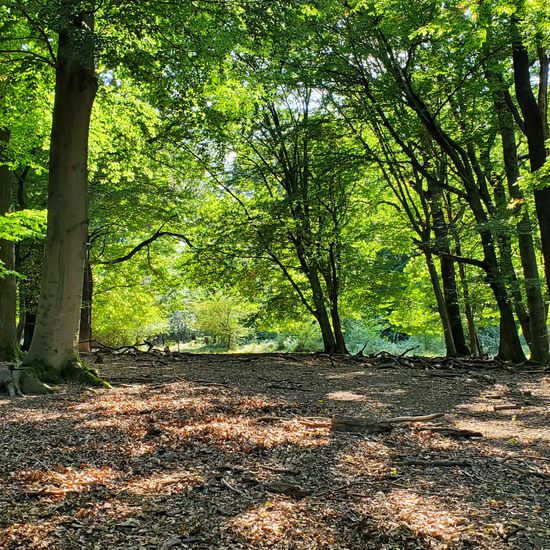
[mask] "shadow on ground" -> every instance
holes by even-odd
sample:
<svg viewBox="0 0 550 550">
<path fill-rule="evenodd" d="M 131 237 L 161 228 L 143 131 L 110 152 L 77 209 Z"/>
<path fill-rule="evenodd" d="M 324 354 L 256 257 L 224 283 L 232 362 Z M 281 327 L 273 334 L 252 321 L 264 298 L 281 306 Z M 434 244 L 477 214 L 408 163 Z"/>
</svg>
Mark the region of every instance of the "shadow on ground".
<svg viewBox="0 0 550 550">
<path fill-rule="evenodd" d="M 180 356 L 105 357 L 100 371 L 117 385 L 110 391 L 92 392 L 69 386 L 57 395 L 0 402 L 1 443 L 0 454 L 0 548 L 13 549 L 212 548 L 341 549 L 513 549 L 550 547 L 549 485 L 550 475 L 549 379 L 541 375 L 523 375 L 491 371 L 489 378 L 475 371 L 445 378 L 424 369 L 373 368 L 355 361 L 311 356 Z M 384 417 L 439 412 L 447 413 L 438 425 L 482 431 L 483 439 L 457 441 L 425 429 L 433 424 L 399 425 L 391 433 L 373 436 L 333 433 L 326 427 L 311 427 L 301 421 L 305 417 L 328 417 L 338 414 Z M 501 404 L 523 408 L 494 411 Z M 433 465 L 441 461 L 455 461 L 456 466 Z"/>
</svg>

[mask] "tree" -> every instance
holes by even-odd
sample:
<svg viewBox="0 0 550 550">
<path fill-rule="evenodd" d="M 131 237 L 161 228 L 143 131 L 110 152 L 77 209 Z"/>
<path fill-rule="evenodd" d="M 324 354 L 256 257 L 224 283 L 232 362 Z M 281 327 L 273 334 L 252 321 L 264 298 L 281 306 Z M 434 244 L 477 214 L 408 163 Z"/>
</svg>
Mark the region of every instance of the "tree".
<svg viewBox="0 0 550 550">
<path fill-rule="evenodd" d="M 471 71 L 467 64 L 456 68 L 462 83 L 456 84 L 454 72 L 450 72 L 451 82 L 446 81 L 442 68 L 457 51 L 448 47 L 449 40 L 460 42 L 460 35 L 449 32 L 444 9 L 434 3 L 423 5 L 421 10 L 410 7 L 412 17 L 402 20 L 402 7 L 390 1 L 366 6 L 362 3 L 347 7 L 340 8 L 335 5 L 324 13 L 314 15 L 316 30 L 309 36 L 314 38 L 321 52 L 329 48 L 332 55 L 315 57 L 315 73 L 323 86 L 329 86 L 352 103 L 363 103 L 369 121 L 374 115 L 412 163 L 419 147 L 427 143 L 426 157 L 434 149 L 444 158 L 475 220 L 483 252 L 483 260 L 475 263 L 486 271 L 488 283 L 493 292 L 500 314 L 501 337 L 499 357 L 518 362 L 524 361 L 524 357 L 497 251 L 497 239 L 491 230 L 491 200 L 486 188 L 488 179 L 480 168 L 480 159 L 471 139 L 461 124 L 463 104 L 454 102 L 454 94 L 464 89 L 464 83 Z M 415 168 L 424 175 L 426 166 L 416 164 Z M 420 123 L 420 133 L 411 133 L 411 128 L 417 128 Z M 426 74 L 432 74 L 433 78 L 426 78 Z"/>
<path fill-rule="evenodd" d="M 298 299 L 300 304 L 318 323 L 326 353 L 347 353 L 341 317 L 341 299 L 345 288 L 344 265 L 354 233 L 350 223 L 354 210 L 354 190 L 360 178 L 361 153 L 347 137 L 344 125 L 323 107 L 312 89 L 303 87 L 281 88 L 276 94 L 259 102 L 257 107 L 233 134 L 234 146 L 225 164 L 226 174 L 224 178 L 214 177 L 214 183 L 223 190 L 236 211 L 236 218 L 224 224 L 236 228 L 238 244 L 231 252 L 232 256 L 240 254 L 252 263 L 268 261 Z M 210 248 L 217 247 L 221 254 L 219 245 L 208 244 Z M 227 230 L 223 240 L 227 245 Z"/>
<path fill-rule="evenodd" d="M 48 187 L 48 227 L 39 306 L 35 333 L 24 364 L 45 369 L 41 375 L 48 381 L 58 381 L 68 372 L 73 374 L 78 360 L 77 347 L 87 235 L 88 209 L 88 169 L 87 160 L 89 128 L 92 108 L 97 89 L 94 54 L 94 15 L 73 2 L 62 1 L 58 15 L 58 47 L 56 59 L 56 80 L 50 152 L 50 163 Z M 89 380 L 99 381 L 90 373 Z"/>
<path fill-rule="evenodd" d="M 247 302 L 241 297 L 222 291 L 218 291 L 207 299 L 195 302 L 191 307 L 195 320 L 194 326 L 200 331 L 214 338 L 217 343 L 224 345 L 225 349 L 229 351 L 238 340 L 250 333 L 250 329 L 244 324 L 256 310 L 255 306 Z"/>
<path fill-rule="evenodd" d="M 14 242 L 0 237 L 0 360 L 11 361 L 19 357 L 19 348 L 16 337 L 16 282 L 14 270 L 15 266 L 15 249 Z M 7 157 L 10 131 L 0 127 L 0 216 L 3 216 L 11 210 L 11 175 Z"/>
<path fill-rule="evenodd" d="M 528 46 L 525 39 L 525 23 L 527 18 L 532 16 L 523 0 L 512 3 L 513 12 L 510 18 L 510 39 L 512 47 L 512 56 L 515 93 L 518 104 L 523 116 L 523 120 L 517 115 L 516 119 L 527 139 L 528 151 L 531 172 L 536 174 L 544 165 L 547 158 L 546 141 L 549 137 L 548 126 L 548 82 L 550 59 L 548 52 L 548 40 L 547 35 L 549 22 L 542 17 L 542 24 L 537 25 L 534 31 L 538 75 L 534 76 L 532 72 Z M 535 186 L 534 195 L 540 230 L 547 285 L 550 290 L 550 186 L 543 182 Z M 538 80 L 538 93 L 536 96 L 533 87 L 533 80 Z"/>
</svg>

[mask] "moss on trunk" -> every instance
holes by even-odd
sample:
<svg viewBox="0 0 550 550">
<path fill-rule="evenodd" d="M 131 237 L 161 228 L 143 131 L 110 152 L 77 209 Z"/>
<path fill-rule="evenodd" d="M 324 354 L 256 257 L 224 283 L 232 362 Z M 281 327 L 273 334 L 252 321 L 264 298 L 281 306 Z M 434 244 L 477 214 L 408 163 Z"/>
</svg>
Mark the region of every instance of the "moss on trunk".
<svg viewBox="0 0 550 550">
<path fill-rule="evenodd" d="M 36 360 L 26 365 L 21 374 L 20 381 L 21 391 L 25 394 L 48 394 L 54 391 L 49 384 L 59 384 L 66 381 L 71 381 L 86 386 L 109 388 L 111 387 L 109 383 L 101 378 L 95 369 L 81 362 L 74 361 L 67 364 L 63 369 L 59 370 L 45 364 Z"/>
</svg>

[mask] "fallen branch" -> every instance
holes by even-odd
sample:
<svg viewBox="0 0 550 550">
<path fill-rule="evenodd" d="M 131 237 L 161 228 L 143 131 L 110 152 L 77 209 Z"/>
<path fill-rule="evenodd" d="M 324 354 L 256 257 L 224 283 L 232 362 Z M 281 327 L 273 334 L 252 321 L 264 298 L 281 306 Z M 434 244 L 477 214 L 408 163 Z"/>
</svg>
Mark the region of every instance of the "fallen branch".
<svg viewBox="0 0 550 550">
<path fill-rule="evenodd" d="M 550 479 L 550 473 L 543 472 L 539 470 L 535 470 L 528 468 L 522 468 L 511 464 L 507 464 L 507 467 L 523 475 L 527 476 L 531 476 L 538 477 L 542 479 Z"/>
<path fill-rule="evenodd" d="M 287 468 L 279 467 L 273 467 L 266 465 L 261 465 L 261 468 L 265 469 L 272 472 L 277 473 L 293 475 L 297 475 L 300 473 L 296 470 Z"/>
<path fill-rule="evenodd" d="M 331 424 L 331 419 L 327 418 L 311 419 L 303 418 L 305 419 L 297 419 L 299 423 L 300 423 L 307 427 L 312 428 L 318 428 L 329 427 Z"/>
<path fill-rule="evenodd" d="M 444 412 L 434 413 L 434 414 L 418 416 L 407 416 L 390 418 L 385 421 L 392 423 L 401 423 L 405 422 L 406 423 L 425 422 L 433 420 L 439 418 L 443 417 L 445 413 Z"/>
<path fill-rule="evenodd" d="M 311 495 L 312 491 L 308 489 L 305 489 L 298 485 L 276 481 L 271 483 L 264 485 L 265 489 L 270 492 L 279 494 L 283 494 L 289 496 L 297 498 L 302 498 Z"/>
<path fill-rule="evenodd" d="M 353 417 L 339 416 L 332 419 L 331 427 L 332 431 L 340 432 L 365 433 L 375 434 L 386 433 L 392 430 L 391 424 L 387 421 L 375 419 L 361 418 Z"/>
<path fill-rule="evenodd" d="M 290 391 L 292 391 L 313 392 L 314 390 L 306 388 L 299 387 L 293 386 L 284 386 L 276 384 L 271 384 L 266 386 L 267 388 L 274 389 L 280 389 Z"/>
<path fill-rule="evenodd" d="M 415 346 L 405 350 L 403 353 L 399 354 L 398 358 L 399 357 L 403 357 L 408 353 L 417 349 L 421 346 L 418 345 L 416 346 Z"/>
<path fill-rule="evenodd" d="M 493 411 L 498 411 L 511 410 L 522 409 L 522 405 L 516 404 L 505 404 L 503 405 L 497 405 L 493 406 Z"/>
<path fill-rule="evenodd" d="M 432 433 L 438 433 L 444 436 L 454 438 L 456 439 L 473 438 L 479 437 L 480 438 L 484 437 L 481 432 L 465 429 L 452 428 L 448 427 L 427 427 L 419 429 L 422 431 L 428 431 Z"/>
<path fill-rule="evenodd" d="M 244 492 L 233 486 L 224 478 L 222 476 L 221 481 L 221 483 L 226 487 L 232 491 L 238 494 L 243 497 L 247 496 Z"/>
<path fill-rule="evenodd" d="M 409 458 L 401 458 L 398 463 L 402 465 L 420 466 L 429 467 L 435 466 L 436 467 L 453 467 L 457 466 L 462 467 L 470 467 L 471 463 L 467 461 L 455 460 L 441 460 L 431 459 Z"/>
</svg>

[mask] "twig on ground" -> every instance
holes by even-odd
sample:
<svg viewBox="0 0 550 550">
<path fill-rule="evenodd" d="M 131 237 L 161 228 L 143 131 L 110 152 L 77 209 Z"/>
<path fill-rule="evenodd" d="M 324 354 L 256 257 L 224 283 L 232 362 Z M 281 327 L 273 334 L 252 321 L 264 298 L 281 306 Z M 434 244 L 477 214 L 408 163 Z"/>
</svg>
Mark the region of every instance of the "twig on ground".
<svg viewBox="0 0 550 550">
<path fill-rule="evenodd" d="M 226 487 L 232 491 L 238 494 L 243 497 L 247 496 L 244 492 L 230 484 L 226 479 L 222 477 L 221 479 L 221 483 Z"/>
</svg>

